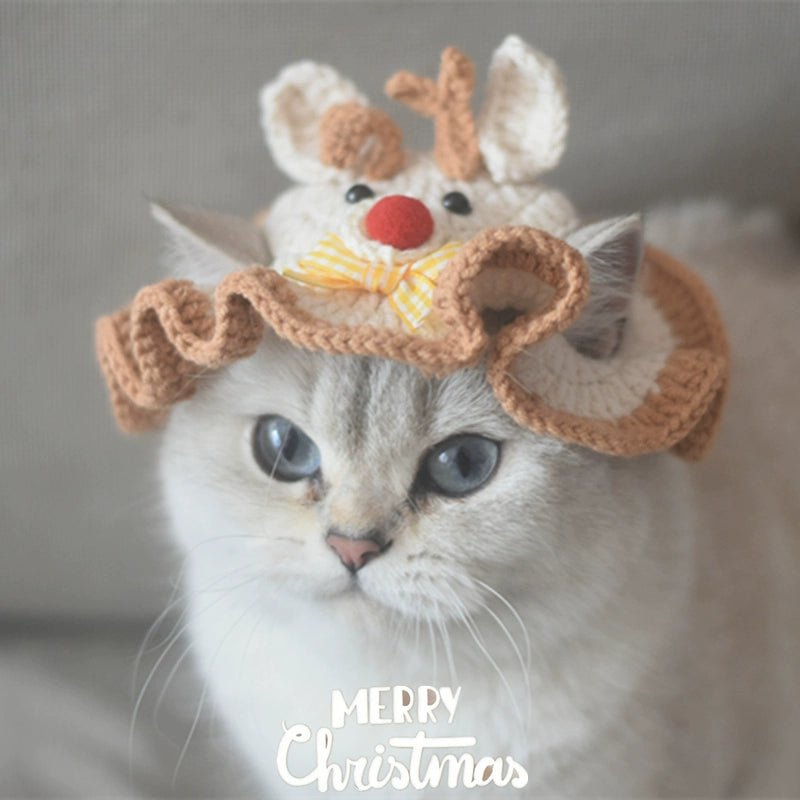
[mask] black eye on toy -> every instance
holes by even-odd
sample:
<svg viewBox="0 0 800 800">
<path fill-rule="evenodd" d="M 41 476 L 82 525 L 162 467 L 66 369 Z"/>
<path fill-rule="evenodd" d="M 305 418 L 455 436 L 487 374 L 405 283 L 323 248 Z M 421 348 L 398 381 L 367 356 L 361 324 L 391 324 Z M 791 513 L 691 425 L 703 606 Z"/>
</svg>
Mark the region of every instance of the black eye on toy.
<svg viewBox="0 0 800 800">
<path fill-rule="evenodd" d="M 472 207 L 468 198 L 463 193 L 456 191 L 445 194 L 441 201 L 444 208 L 453 213 L 461 215 L 469 215 L 472 211 Z"/>
<path fill-rule="evenodd" d="M 285 418 L 275 415 L 268 415 L 259 418 L 253 433 L 252 445 L 254 458 L 262 470 L 271 477 L 279 481 L 292 482 L 311 477 L 320 471 L 320 453 L 315 443 L 299 428 Z"/>
<path fill-rule="evenodd" d="M 374 197 L 375 193 L 370 187 L 364 184 L 355 184 L 348 189 L 345 195 L 346 202 L 353 204 L 360 202 L 362 200 Z"/>
</svg>

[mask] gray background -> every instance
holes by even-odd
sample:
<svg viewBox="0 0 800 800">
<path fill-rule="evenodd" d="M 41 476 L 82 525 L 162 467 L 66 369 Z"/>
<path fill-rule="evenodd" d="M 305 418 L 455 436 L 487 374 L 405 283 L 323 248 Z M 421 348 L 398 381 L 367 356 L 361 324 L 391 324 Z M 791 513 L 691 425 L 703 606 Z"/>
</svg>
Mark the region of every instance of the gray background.
<svg viewBox="0 0 800 800">
<path fill-rule="evenodd" d="M 508 32 L 516 32 L 561 63 L 572 104 L 570 140 L 562 166 L 548 177 L 588 213 L 636 209 L 683 197 L 715 194 L 748 203 L 771 203 L 800 214 L 800 5 L 754 2 L 359 3 L 3 2 L 0 7 L 0 341 L 3 373 L 0 394 L 0 618 L 11 620 L 145 620 L 164 608 L 176 562 L 162 535 L 154 465 L 158 437 L 125 438 L 115 431 L 92 350 L 92 320 L 126 302 L 139 287 L 161 277 L 158 262 L 160 237 L 146 210 L 145 194 L 248 214 L 266 205 L 287 182 L 270 163 L 257 122 L 256 92 L 287 62 L 308 57 L 334 64 L 402 123 L 412 144 L 428 146 L 430 126 L 382 98 L 381 84 L 397 68 L 435 75 L 440 51 L 456 43 L 475 59 L 483 83 L 491 52 Z"/>
</svg>

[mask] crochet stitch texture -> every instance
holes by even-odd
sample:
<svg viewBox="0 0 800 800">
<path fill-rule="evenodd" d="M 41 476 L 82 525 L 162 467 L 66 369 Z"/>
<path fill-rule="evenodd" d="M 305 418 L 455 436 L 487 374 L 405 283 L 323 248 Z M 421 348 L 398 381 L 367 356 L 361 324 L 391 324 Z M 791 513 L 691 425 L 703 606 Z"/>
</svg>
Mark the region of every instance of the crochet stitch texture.
<svg viewBox="0 0 800 800">
<path fill-rule="evenodd" d="M 615 371 L 615 381 L 600 380 L 597 362 L 573 352 L 566 363 L 544 345 L 575 322 L 590 295 L 589 272 L 581 254 L 557 236 L 527 225 L 491 226 L 472 238 L 438 271 L 430 314 L 418 329 L 366 323 L 348 324 L 328 313 L 338 290 L 309 287 L 262 263 L 228 273 L 210 295 L 189 281 L 165 280 L 141 290 L 131 305 L 99 320 L 96 327 L 97 356 L 109 387 L 112 407 L 120 428 L 133 433 L 162 425 L 172 405 L 191 397 L 198 376 L 254 354 L 266 327 L 299 347 L 339 354 L 369 355 L 399 360 L 438 377 L 485 360 L 486 377 L 506 412 L 525 428 L 613 455 L 630 456 L 668 449 L 691 461 L 706 454 L 719 423 L 728 381 L 728 348 L 723 325 L 711 295 L 697 276 L 666 254 L 651 248 L 646 249 L 642 309 L 671 332 L 669 353 L 637 355 L 634 346 L 612 357 L 606 368 Z M 465 181 L 488 171 L 496 183 L 530 180 L 530 173 L 557 163 L 565 132 L 566 114 L 554 65 L 510 37 L 495 57 L 494 71 L 510 61 L 525 62 L 532 73 L 517 82 L 523 91 L 539 70 L 543 75 L 535 87 L 552 123 L 549 135 L 543 132 L 534 160 L 526 167 L 504 163 L 497 141 L 484 143 L 468 106 L 474 83 L 473 64 L 454 48 L 446 49 L 438 82 L 401 72 L 387 83 L 387 93 L 436 120 L 435 162 L 444 175 Z M 322 103 L 322 87 L 339 86 L 327 108 L 320 108 L 318 129 L 306 131 L 294 168 L 303 175 L 313 168 L 315 154 L 321 169 L 344 170 L 368 180 L 389 180 L 407 166 L 400 133 L 388 116 L 349 98 L 356 91 L 328 69 L 304 62 L 291 75 L 304 74 Z M 524 380 L 521 359 L 538 352 L 542 369 L 559 382 L 559 393 L 548 392 L 544 382 Z M 265 109 L 266 126 L 295 113 L 282 107 L 280 80 L 263 94 L 275 105 Z M 485 330 L 482 311 L 514 309 L 518 316 L 492 336 Z M 495 96 L 487 102 L 490 128 L 492 110 L 502 101 Z M 278 136 L 272 146 L 286 149 L 290 145 Z"/>
</svg>

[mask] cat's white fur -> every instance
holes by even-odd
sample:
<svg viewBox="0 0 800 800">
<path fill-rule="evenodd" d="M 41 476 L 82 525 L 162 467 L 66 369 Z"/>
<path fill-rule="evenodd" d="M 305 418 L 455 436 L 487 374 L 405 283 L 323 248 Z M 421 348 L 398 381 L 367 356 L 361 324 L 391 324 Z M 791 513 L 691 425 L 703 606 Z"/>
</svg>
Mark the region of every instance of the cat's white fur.
<svg viewBox="0 0 800 800">
<path fill-rule="evenodd" d="M 199 667 L 209 680 L 212 699 L 270 798 L 318 796 L 314 787 L 293 790 L 278 777 L 275 755 L 285 722 L 329 727 L 331 691 L 401 684 L 463 687 L 455 719 L 427 732 L 478 737 L 477 755 L 511 755 L 529 771 L 529 785 L 519 795 L 671 796 L 792 795 L 800 794 L 798 633 L 800 622 L 796 415 L 798 348 L 796 303 L 800 295 L 796 252 L 775 245 L 774 222 L 756 215 L 742 220 L 712 205 L 652 218 L 649 239 L 690 260 L 712 286 L 730 327 L 734 355 L 733 392 L 719 440 L 705 463 L 690 465 L 667 453 L 629 459 L 604 456 L 523 431 L 503 413 L 478 368 L 430 381 L 413 368 L 384 361 L 301 351 L 269 334 L 256 355 L 202 380 L 196 397 L 174 408 L 165 436 L 161 469 L 174 535 L 186 555 L 190 626 Z M 465 430 L 504 441 L 499 471 L 481 491 L 460 500 L 429 496 L 418 509 L 407 497 L 422 454 L 434 443 Z M 272 482 L 258 467 L 250 451 L 253 421 L 263 413 L 281 414 L 299 425 L 319 445 L 326 488 L 316 496 L 305 483 Z M 333 524 L 360 530 L 380 526 L 393 537 L 393 547 L 359 571 L 359 591 L 323 537 Z M 368 756 L 395 732 L 393 726 L 357 726 L 350 721 L 334 734 L 337 758 Z M 511 797 L 514 790 L 490 788 L 448 791 L 454 797 Z M 368 796 L 400 797 L 391 788 Z M 292 766 L 299 775 L 313 765 L 297 762 Z"/>
<path fill-rule="evenodd" d="M 461 686 L 453 723 L 400 725 L 400 733 L 477 737 L 474 756 L 510 756 L 527 770 L 529 783 L 518 795 L 706 796 L 800 794 L 798 655 L 798 502 L 793 487 L 796 466 L 797 324 L 798 274 L 782 269 L 777 249 L 766 262 L 758 242 L 770 240 L 770 223 L 700 207 L 688 214 L 652 220 L 650 238 L 689 260 L 709 280 L 731 328 L 734 362 L 732 399 L 719 441 L 706 462 L 692 466 L 667 453 L 628 459 L 605 456 L 522 430 L 502 411 L 479 366 L 440 380 L 425 379 L 415 368 L 385 361 L 302 351 L 268 334 L 256 355 L 200 380 L 197 395 L 173 410 L 163 446 L 162 476 L 174 534 L 185 553 L 191 636 L 215 704 L 270 798 L 318 796 L 314 786 L 293 790 L 279 777 L 275 756 L 286 725 L 330 726 L 333 689 L 350 699 L 363 687 Z M 578 220 L 566 197 L 532 180 L 559 160 L 566 131 L 566 103 L 556 66 L 513 36 L 497 50 L 477 134 L 489 170 L 466 183 L 445 179 L 429 157 L 414 154 L 399 176 L 372 184 L 377 196 L 348 207 L 342 198 L 355 176 L 319 163 L 318 123 L 326 103 L 356 97 L 357 89 L 330 68 L 304 62 L 287 68 L 262 94 L 262 122 L 277 164 L 302 183 L 278 197 L 264 223 L 262 261 L 279 269 L 295 263 L 329 233 L 337 233 L 357 256 L 391 263 L 399 253 L 364 234 L 363 218 L 382 195 L 406 193 L 424 202 L 434 218 L 434 235 L 404 261 L 497 224 L 531 225 L 565 236 L 590 256 L 595 296 L 567 338 L 593 358 L 606 358 L 617 344 L 640 254 L 638 222 L 631 217 L 577 230 Z M 481 490 L 460 499 L 411 492 L 422 456 L 434 444 L 463 431 L 503 442 L 498 472 Z M 251 447 L 253 427 L 263 413 L 285 416 L 313 438 L 321 453 L 322 486 L 274 481 L 257 466 Z M 231 269 L 231 249 L 223 258 L 166 211 L 161 217 L 177 241 L 174 272 L 211 285 Z M 380 529 L 393 546 L 359 571 L 357 584 L 324 539 L 332 527 L 349 533 Z M 334 734 L 334 762 L 374 755 L 398 730 L 392 725 L 357 725 L 352 719 Z M 456 189 L 472 199 L 473 215 L 452 215 L 440 207 L 442 195 Z M 312 745 L 293 747 L 290 770 L 300 776 L 313 768 Z M 454 797 L 512 797 L 514 789 L 489 788 L 442 790 Z M 371 796 L 398 797 L 392 787 Z M 260 246 L 250 230 L 247 249 Z"/>
</svg>

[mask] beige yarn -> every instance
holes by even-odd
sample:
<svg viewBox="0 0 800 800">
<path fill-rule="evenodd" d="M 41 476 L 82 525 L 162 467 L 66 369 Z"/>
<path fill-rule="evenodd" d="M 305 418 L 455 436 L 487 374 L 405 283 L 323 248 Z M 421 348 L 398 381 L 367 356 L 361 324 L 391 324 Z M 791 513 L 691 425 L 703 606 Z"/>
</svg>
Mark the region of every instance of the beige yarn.
<svg viewBox="0 0 800 800">
<path fill-rule="evenodd" d="M 724 328 L 712 297 L 702 281 L 676 260 L 649 246 L 645 255 L 649 266 L 647 292 L 654 298 L 680 343 L 668 359 L 657 380 L 659 391 L 649 393 L 633 413 L 616 420 L 591 419 L 547 406 L 537 394 L 526 392 L 513 378 L 513 361 L 523 348 L 509 343 L 512 325 L 500 332 L 488 359 L 487 377 L 505 410 L 520 424 L 530 429 L 614 455 L 636 455 L 668 449 L 690 461 L 700 460 L 708 451 L 719 424 L 729 378 L 729 350 Z"/>
<path fill-rule="evenodd" d="M 579 314 L 589 294 L 588 270 L 580 253 L 552 235 L 526 226 L 490 228 L 469 241 L 440 274 L 433 305 L 446 333 L 439 339 L 425 339 L 407 332 L 366 325 L 351 326 L 332 323 L 299 307 L 297 292 L 309 291 L 260 264 L 228 274 L 219 284 L 212 298 L 188 281 L 166 280 L 140 291 L 131 306 L 97 321 L 97 355 L 109 386 L 112 406 L 121 429 L 131 432 L 152 429 L 164 422 L 170 406 L 191 396 L 197 376 L 253 354 L 268 324 L 278 335 L 301 347 L 334 353 L 381 356 L 417 366 L 427 374 L 443 375 L 477 363 L 488 348 L 487 377 L 504 409 L 524 427 L 614 455 L 635 455 L 669 448 L 689 461 L 701 458 L 710 445 L 718 425 L 728 379 L 728 350 L 724 329 L 711 296 L 701 281 L 680 263 L 651 247 L 646 251 L 649 264 L 647 291 L 654 299 L 680 342 L 658 377 L 659 392 L 650 392 L 632 414 L 617 420 L 590 419 L 547 406 L 537 394 L 527 392 L 515 381 L 513 366 L 518 354 L 566 328 Z M 539 280 L 553 288 L 552 297 L 541 311 L 522 314 L 490 338 L 479 315 L 483 305 L 475 284 L 478 274 L 495 269 L 518 272 L 518 281 Z"/>
</svg>

